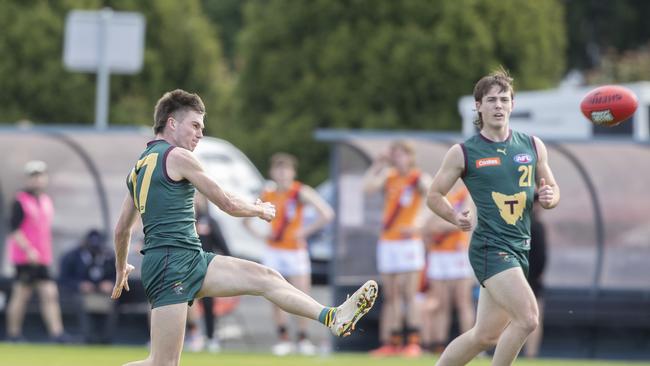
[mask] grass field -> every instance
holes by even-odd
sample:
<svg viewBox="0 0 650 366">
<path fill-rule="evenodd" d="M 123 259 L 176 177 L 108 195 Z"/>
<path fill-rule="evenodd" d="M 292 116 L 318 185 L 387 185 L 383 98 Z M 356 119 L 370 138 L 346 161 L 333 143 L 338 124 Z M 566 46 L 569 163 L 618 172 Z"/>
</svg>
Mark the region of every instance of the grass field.
<svg viewBox="0 0 650 366">
<path fill-rule="evenodd" d="M 5 366 L 113 366 L 144 358 L 147 354 L 147 349 L 139 347 L 98 347 L 0 344 L 0 365 Z M 188 366 L 331 366 L 353 365 L 358 366 L 404 366 L 433 366 L 436 358 L 429 356 L 414 360 L 406 360 L 401 358 L 373 359 L 364 354 L 338 354 L 322 357 L 303 357 L 299 356 L 277 357 L 262 353 L 225 353 L 218 354 L 198 353 L 199 354 L 184 353 L 180 364 Z M 520 359 L 515 365 L 542 366 L 600 366 L 633 365 L 650 365 L 650 361 L 645 363 L 574 360 L 532 360 Z M 469 364 L 476 366 L 489 365 L 489 359 L 479 359 Z"/>
</svg>

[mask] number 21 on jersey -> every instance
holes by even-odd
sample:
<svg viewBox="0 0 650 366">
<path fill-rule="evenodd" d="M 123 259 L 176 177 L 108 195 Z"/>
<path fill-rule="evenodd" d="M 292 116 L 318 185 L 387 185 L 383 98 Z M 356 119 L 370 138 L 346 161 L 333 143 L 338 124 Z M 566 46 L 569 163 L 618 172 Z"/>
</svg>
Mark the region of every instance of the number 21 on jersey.
<svg viewBox="0 0 650 366">
<path fill-rule="evenodd" d="M 522 165 L 517 169 L 521 173 L 519 181 L 519 186 L 522 187 L 528 187 L 532 186 L 533 166 L 531 165 Z"/>
<path fill-rule="evenodd" d="M 131 172 L 131 180 L 133 187 L 133 198 L 135 206 L 141 214 L 144 214 L 146 209 L 146 204 L 152 175 L 157 163 L 158 153 L 152 153 L 137 162 L 136 167 Z M 141 169 L 145 169 L 142 179 L 139 186 L 139 195 L 138 192 L 138 176 Z"/>
</svg>

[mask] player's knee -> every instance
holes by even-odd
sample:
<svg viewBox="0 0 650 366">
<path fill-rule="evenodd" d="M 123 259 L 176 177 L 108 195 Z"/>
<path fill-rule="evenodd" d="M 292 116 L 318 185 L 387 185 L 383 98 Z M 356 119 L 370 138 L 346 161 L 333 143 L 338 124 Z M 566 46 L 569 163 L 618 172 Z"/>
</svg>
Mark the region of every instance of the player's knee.
<svg viewBox="0 0 650 366">
<path fill-rule="evenodd" d="M 500 334 L 488 332 L 476 332 L 474 336 L 476 343 L 478 343 L 481 349 L 486 349 L 495 346 L 499 340 Z"/>
<path fill-rule="evenodd" d="M 518 322 L 520 327 L 526 332 L 531 333 L 538 327 L 539 323 L 538 314 L 535 312 L 531 312 L 528 314 Z"/>
<path fill-rule="evenodd" d="M 277 271 L 271 268 L 265 266 L 259 265 L 256 271 L 256 277 L 261 285 L 257 294 L 255 295 L 261 295 L 265 291 L 270 288 L 274 288 L 278 281 L 285 281 L 281 274 Z"/>
</svg>

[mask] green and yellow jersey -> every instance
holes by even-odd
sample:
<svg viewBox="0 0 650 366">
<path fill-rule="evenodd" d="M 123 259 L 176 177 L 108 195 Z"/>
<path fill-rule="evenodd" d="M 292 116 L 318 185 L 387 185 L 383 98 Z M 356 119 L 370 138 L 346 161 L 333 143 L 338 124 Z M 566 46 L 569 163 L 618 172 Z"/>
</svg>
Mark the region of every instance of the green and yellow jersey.
<svg viewBox="0 0 650 366">
<path fill-rule="evenodd" d="M 150 142 L 127 178 L 127 185 L 136 208 L 141 215 L 145 239 L 143 252 L 153 248 L 169 246 L 200 250 L 201 246 L 195 227 L 194 198 L 195 187 L 188 180 L 176 181 L 172 180 L 167 174 L 166 167 L 166 160 L 168 155 L 174 147 L 164 140 L 155 140 Z"/>
<path fill-rule="evenodd" d="M 504 142 L 492 142 L 478 133 L 461 144 L 465 161 L 465 167 L 462 178 L 470 193 L 477 208 L 478 223 L 473 235 L 483 241 L 505 244 L 515 249 L 527 251 L 530 247 L 530 214 L 534 196 L 537 155 L 534 139 L 523 133 L 511 131 L 509 136 Z"/>
</svg>

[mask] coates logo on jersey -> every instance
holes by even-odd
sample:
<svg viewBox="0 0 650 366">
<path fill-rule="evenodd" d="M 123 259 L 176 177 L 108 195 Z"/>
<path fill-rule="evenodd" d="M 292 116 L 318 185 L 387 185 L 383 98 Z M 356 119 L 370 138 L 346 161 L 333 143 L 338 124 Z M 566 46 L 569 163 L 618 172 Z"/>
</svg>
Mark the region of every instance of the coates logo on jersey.
<svg viewBox="0 0 650 366">
<path fill-rule="evenodd" d="M 491 157 L 487 158 L 484 158 L 476 160 L 476 168 L 480 168 L 492 166 L 497 166 L 501 165 L 501 162 L 500 157 Z"/>
<path fill-rule="evenodd" d="M 526 164 L 532 162 L 532 156 L 528 154 L 522 153 L 523 154 L 518 154 L 515 156 L 514 157 L 514 161 L 517 163 L 522 164 Z"/>
</svg>

